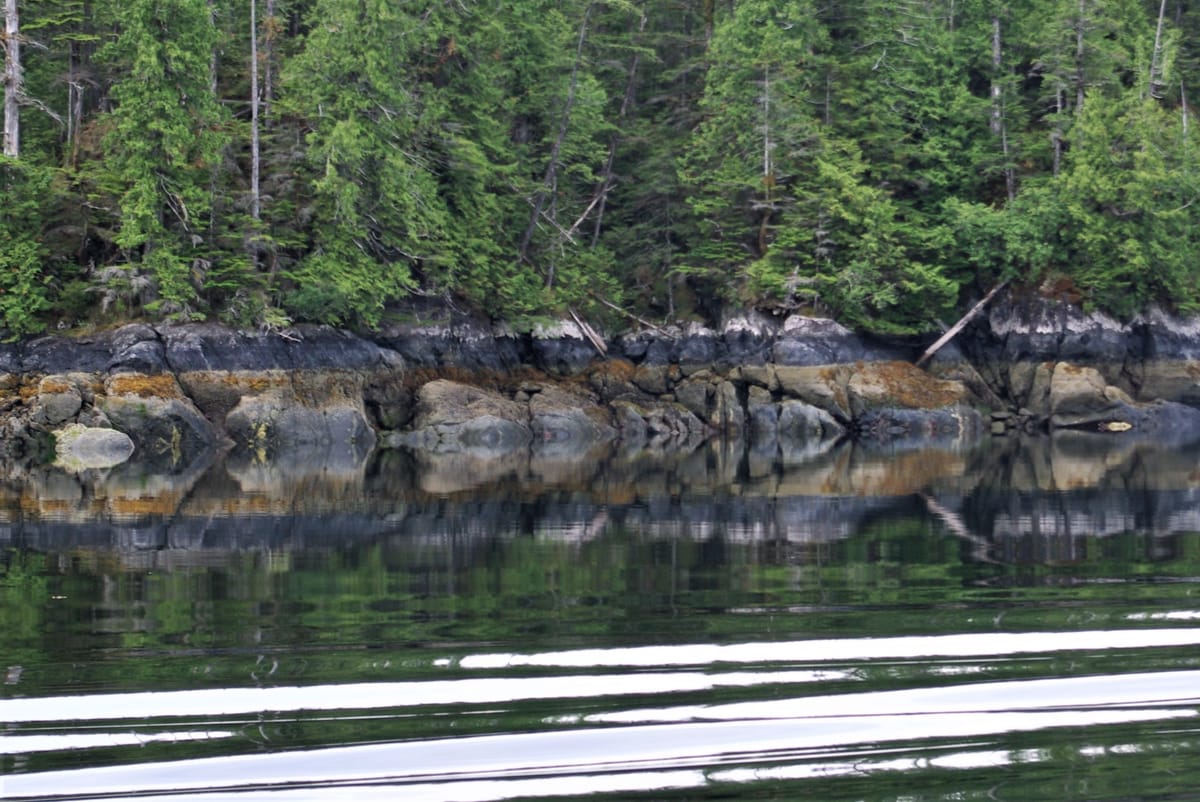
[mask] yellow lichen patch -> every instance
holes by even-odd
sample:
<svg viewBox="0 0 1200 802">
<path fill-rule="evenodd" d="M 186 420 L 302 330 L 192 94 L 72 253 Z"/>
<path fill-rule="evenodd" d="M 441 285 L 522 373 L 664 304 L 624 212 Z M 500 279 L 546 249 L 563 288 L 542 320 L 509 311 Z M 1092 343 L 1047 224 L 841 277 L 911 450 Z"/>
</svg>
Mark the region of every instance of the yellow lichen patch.
<svg viewBox="0 0 1200 802">
<path fill-rule="evenodd" d="M 286 386 L 288 382 L 288 376 L 283 371 L 246 371 L 244 372 L 214 372 L 209 375 L 210 380 L 238 390 L 245 394 L 259 394 Z"/>
<path fill-rule="evenodd" d="M 963 388 L 961 383 L 936 379 L 911 363 L 895 361 L 875 363 L 868 368 L 884 383 L 888 395 L 901 406 L 912 409 L 937 409 L 959 402 L 963 396 Z"/>
<path fill-rule="evenodd" d="M 178 384 L 172 374 L 160 374 L 152 375 L 132 373 L 114 375 L 108 380 L 107 394 L 115 396 L 126 395 L 144 398 L 159 398 L 170 399 L 179 398 L 181 394 Z"/>
<path fill-rule="evenodd" d="M 212 505 L 218 514 L 230 516 L 252 514 L 283 514 L 295 512 L 295 501 L 289 497 L 285 498 L 274 498 L 264 495 L 250 494 L 236 497 L 222 498 Z M 198 510 L 202 512 L 211 512 L 209 505 L 204 505 L 188 511 L 194 513 Z"/>
<path fill-rule="evenodd" d="M 73 385 L 57 376 L 48 376 L 39 381 L 38 390 L 38 394 L 58 394 L 70 392 L 74 389 Z"/>
<path fill-rule="evenodd" d="M 37 511 L 42 517 L 54 520 L 66 520 L 70 514 L 75 512 L 80 503 L 74 500 L 58 499 L 37 499 L 36 504 Z"/>
</svg>

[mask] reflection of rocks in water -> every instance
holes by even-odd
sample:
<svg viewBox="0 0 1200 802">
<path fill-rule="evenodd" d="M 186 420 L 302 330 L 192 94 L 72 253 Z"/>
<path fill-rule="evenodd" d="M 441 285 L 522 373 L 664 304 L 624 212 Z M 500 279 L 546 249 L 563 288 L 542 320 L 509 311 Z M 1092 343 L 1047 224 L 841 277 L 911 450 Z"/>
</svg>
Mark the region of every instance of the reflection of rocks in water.
<svg viewBox="0 0 1200 802">
<path fill-rule="evenodd" d="M 331 506 L 346 506 L 346 500 L 361 497 L 368 457 L 352 449 L 338 449 L 332 454 L 322 446 L 309 449 L 293 447 L 265 461 L 251 453 L 239 450 L 229 454 L 224 463 L 225 472 L 238 484 L 240 500 L 250 504 L 250 511 L 285 512 L 291 510 L 319 509 Z"/>
<path fill-rule="evenodd" d="M 0 491 L 0 542 L 46 551 L 111 550 L 126 564 L 143 566 L 218 565 L 247 550 L 269 553 L 277 564 L 287 552 L 332 549 L 374 540 L 432 562 L 467 560 L 498 545 L 528 537 L 572 547 L 601 539 L 778 544 L 830 543 L 896 520 L 928 521 L 931 535 L 950 533 L 969 542 L 976 560 L 1081 560 L 1086 539 L 1133 530 L 1161 534 L 1200 527 L 1200 476 L 1193 453 L 1155 450 L 1144 442 L 1071 436 L 1021 442 L 1006 438 L 983 450 L 900 450 L 892 454 L 846 442 L 815 449 L 808 460 L 796 463 L 757 442 L 710 441 L 689 452 L 620 451 L 608 446 L 577 456 L 534 449 L 496 456 L 471 450 L 442 455 L 389 451 L 359 462 L 297 458 L 265 464 L 235 453 L 211 468 L 201 463 L 174 477 L 140 473 L 135 464 L 74 476 L 44 469 L 11 476 Z"/>
<path fill-rule="evenodd" d="M 97 547 L 131 551 L 160 549 L 166 544 L 168 524 L 178 514 L 182 503 L 212 463 L 212 454 L 204 454 L 176 474 L 157 473 L 138 463 L 126 463 L 109 470 L 93 470 L 71 475 L 56 469 L 31 469 L 23 472 L 22 481 L 7 485 L 4 492 L 5 534 L 12 543 L 39 550 L 73 547 Z"/>
<path fill-rule="evenodd" d="M 1200 475 L 1196 468 L 1196 450 L 1164 450 L 1145 440 L 1106 437 L 1099 434 L 1064 432 L 1051 437 L 1008 442 L 987 460 L 977 491 L 965 502 L 964 514 L 975 530 L 989 537 L 995 557 L 1007 562 L 1075 562 L 1087 559 L 1087 539 L 1138 531 L 1160 538 L 1182 531 L 1200 531 Z"/>
<path fill-rule="evenodd" d="M 389 488 L 398 484 L 406 489 L 414 487 L 433 496 L 453 496 L 491 485 L 500 485 L 523 478 L 528 473 L 529 455 L 527 451 L 508 451 L 497 453 L 489 449 L 466 449 L 455 453 L 412 452 L 392 452 L 381 455 L 379 465 L 384 466 L 387 473 L 382 483 Z"/>
</svg>

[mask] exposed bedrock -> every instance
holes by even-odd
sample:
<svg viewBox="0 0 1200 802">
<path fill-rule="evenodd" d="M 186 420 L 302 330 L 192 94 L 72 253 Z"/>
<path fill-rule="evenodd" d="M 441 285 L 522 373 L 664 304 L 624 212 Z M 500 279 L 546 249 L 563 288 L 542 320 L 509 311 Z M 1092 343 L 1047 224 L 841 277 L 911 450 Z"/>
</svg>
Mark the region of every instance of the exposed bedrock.
<svg viewBox="0 0 1200 802">
<path fill-rule="evenodd" d="M 1015 415 L 1011 420 L 1030 428 L 1101 430 L 1111 433 L 1131 431 L 1185 441 L 1200 439 L 1200 356 L 1200 319 L 1175 317 L 1156 307 L 1127 322 L 1033 295 L 1012 293 L 1002 296 L 962 335 L 959 360 L 944 360 L 941 369 L 965 366 L 975 369 Z"/>
<path fill-rule="evenodd" d="M 178 473 L 216 449 L 235 448 L 260 461 L 315 458 L 354 469 L 377 444 L 482 458 L 529 450 L 547 459 L 578 458 L 601 444 L 616 443 L 622 448 L 689 448 L 716 434 L 744 440 L 759 457 L 816 454 L 845 437 L 891 448 L 972 442 L 989 429 L 1073 429 L 1127 436 L 1129 432 L 1183 442 L 1200 438 L 1200 320 L 1179 319 L 1156 309 L 1126 323 L 1033 296 L 1004 294 L 924 369 L 913 367 L 924 343 L 880 340 L 857 334 L 831 320 L 794 315 L 782 319 L 747 313 L 714 329 L 694 324 L 602 338 L 571 320 L 523 332 L 445 311 L 386 328 L 369 338 L 327 327 L 300 326 L 281 332 L 243 332 L 209 324 L 131 325 L 82 337 L 51 336 L 0 345 L 0 432 L 11 457 L 46 453 L 46 441 L 69 426 L 121 431 L 135 446 L 131 461 Z"/>
</svg>

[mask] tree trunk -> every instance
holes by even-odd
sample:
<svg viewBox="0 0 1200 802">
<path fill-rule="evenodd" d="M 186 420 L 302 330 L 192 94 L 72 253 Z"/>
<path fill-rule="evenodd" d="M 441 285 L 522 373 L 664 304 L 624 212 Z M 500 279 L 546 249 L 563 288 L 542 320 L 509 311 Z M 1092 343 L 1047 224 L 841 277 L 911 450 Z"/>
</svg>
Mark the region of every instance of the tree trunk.
<svg viewBox="0 0 1200 802">
<path fill-rule="evenodd" d="M 616 154 L 621 138 L 619 133 L 614 133 L 610 139 L 601 185 L 598 191 L 599 202 L 594 222 L 591 246 L 595 248 L 600 237 L 608 193 L 612 190 L 614 179 L 614 169 Z M 636 94 L 637 78 L 641 55 L 640 51 L 635 50 L 629 65 L 625 91 L 617 118 L 618 126 L 625 121 Z M 643 7 L 638 26 L 639 39 L 644 32 L 648 21 L 648 15 Z"/>
<path fill-rule="evenodd" d="M 995 286 L 956 323 L 928 348 L 915 363 L 916 367 L 920 367 L 964 328 L 992 299 L 1007 283 L 1006 280 Z"/>
<path fill-rule="evenodd" d="M 1150 97 L 1160 98 L 1163 87 L 1163 48 L 1162 39 L 1166 7 L 1166 0 L 1161 0 L 1157 23 L 1149 76 L 1148 89 Z"/>
<path fill-rule="evenodd" d="M 1085 95 L 1086 75 L 1084 60 L 1086 50 L 1085 45 L 1086 11 L 1087 13 L 1086 0 L 1078 0 L 1078 17 L 1076 27 L 1076 50 L 1075 54 L 1076 82 L 1076 100 L 1075 113 L 1078 114 L 1082 107 Z"/>
<path fill-rule="evenodd" d="M 1182 116 L 1182 133 L 1185 140 L 1187 138 L 1189 130 L 1189 121 L 1190 113 L 1183 79 L 1180 79 L 1181 114 Z"/>
<path fill-rule="evenodd" d="M 991 90 L 992 99 L 991 122 L 991 130 L 999 140 L 1002 155 L 1007 199 L 1011 202 L 1015 197 L 1015 177 L 1010 161 L 1006 123 L 1004 117 L 1004 94 L 1001 80 L 1002 68 L 1002 52 L 1001 22 L 998 16 L 992 18 L 992 66 L 993 70 Z"/>
<path fill-rule="evenodd" d="M 1056 115 L 1055 127 L 1051 134 L 1053 149 L 1052 175 L 1056 177 L 1060 174 L 1063 151 L 1063 140 L 1064 136 L 1062 118 L 1064 111 L 1064 91 L 1060 86 L 1055 93 Z"/>
<path fill-rule="evenodd" d="M 251 119 L 251 216 L 256 221 L 260 221 L 260 145 L 259 114 L 260 110 L 257 13 L 256 0 L 250 0 L 250 97 Z"/>
<path fill-rule="evenodd" d="M 67 154 L 67 164 L 73 168 L 76 164 L 79 147 L 79 135 L 82 122 L 82 105 L 83 87 L 79 72 L 80 60 L 80 43 L 72 41 L 68 46 L 68 64 L 67 87 L 68 91 L 67 140 L 66 146 Z"/>
<path fill-rule="evenodd" d="M 263 116 L 269 120 L 273 101 L 274 77 L 275 37 L 277 33 L 278 23 L 276 16 L 275 0 L 267 0 L 265 12 L 266 18 L 264 44 L 265 49 L 264 58 L 264 69 L 262 94 L 263 100 Z"/>
<path fill-rule="evenodd" d="M 527 262 L 533 235 L 543 214 L 548 199 L 553 199 L 557 191 L 558 174 L 561 151 L 568 132 L 578 84 L 578 74 L 583 57 L 583 50 L 586 40 L 589 21 L 594 4 L 588 3 L 580 26 L 575 57 L 569 81 L 567 97 L 565 101 L 557 135 L 551 149 L 541 187 L 533 201 L 530 220 L 521 240 L 518 256 L 522 262 Z M 547 287 L 553 286 L 553 271 L 547 275 Z"/>
<path fill-rule="evenodd" d="M 17 0 L 5 0 L 5 29 L 4 114 L 3 155 L 16 159 L 20 154 L 19 117 L 19 101 L 22 91 L 22 77 L 18 34 L 19 30 Z"/>
</svg>

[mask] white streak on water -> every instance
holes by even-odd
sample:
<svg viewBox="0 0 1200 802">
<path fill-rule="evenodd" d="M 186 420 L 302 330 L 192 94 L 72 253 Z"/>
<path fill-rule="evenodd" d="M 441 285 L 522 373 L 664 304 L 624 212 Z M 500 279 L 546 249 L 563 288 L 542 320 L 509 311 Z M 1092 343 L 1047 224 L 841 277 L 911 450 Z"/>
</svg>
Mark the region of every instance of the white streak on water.
<svg viewBox="0 0 1200 802">
<path fill-rule="evenodd" d="M 1192 645 L 1200 644 L 1200 628 L 1160 628 L 1067 632 L 989 633 L 878 638 L 856 638 L 754 643 L 665 645 L 607 649 L 588 649 L 527 654 L 501 653 L 468 656 L 460 659 L 459 666 L 468 669 L 493 669 L 511 667 L 597 668 L 602 667 L 655 667 L 725 663 L 827 662 L 944 657 L 977 657 L 1060 652 L 1078 650 L 1094 651 Z"/>
<path fill-rule="evenodd" d="M 233 738 L 239 734 L 232 731 L 182 731 L 170 732 L 135 733 L 131 732 L 69 733 L 34 735 L 0 735 L 0 754 L 23 754 L 41 752 L 145 745 L 151 743 L 173 743 Z"/>
<path fill-rule="evenodd" d="M 886 715 L 907 716 L 942 713 L 978 713 L 1067 710 L 1177 704 L 1200 704 L 1200 671 L 1180 671 L 978 683 L 950 686 L 731 703 L 727 704 L 627 710 L 586 716 L 585 721 L 600 723 L 661 723 L 691 721 L 721 721 Z"/>
<path fill-rule="evenodd" d="M 853 678 L 849 673 L 835 670 L 713 673 L 687 672 L 620 674 L 363 683 L 257 688 L 223 688 L 185 691 L 101 694 L 0 700 L 0 723 L 139 719 L 155 717 L 212 717 L 266 712 L 387 709 L 436 705 L 493 704 L 524 700 L 561 699 L 709 691 L 719 687 L 826 682 Z"/>
<path fill-rule="evenodd" d="M 475 736 L 274 753 L 25 774 L 6 778 L 5 795 L 112 795 L 190 791 L 208 797 L 210 790 L 284 790 L 289 785 L 326 786 L 368 782 L 403 786 L 393 798 L 407 798 L 410 784 L 450 783 L 437 786 L 439 801 L 499 796 L 454 796 L 451 786 L 463 783 L 569 775 L 568 794 L 591 792 L 593 775 L 620 772 L 685 772 L 691 768 L 793 758 L 813 761 L 845 759 L 845 748 L 898 741 L 913 745 L 934 738 L 977 738 L 1013 732 L 1196 718 L 1200 670 L 1148 674 L 1066 678 L 877 693 L 847 694 L 804 700 L 778 700 L 772 705 L 790 704 L 793 718 L 765 718 L 616 726 L 576 730 Z M 705 708 L 731 716 L 739 706 L 745 713 L 761 713 L 752 703 Z M 1188 699 L 1187 704 L 1163 705 L 1170 700 Z"/>
</svg>

